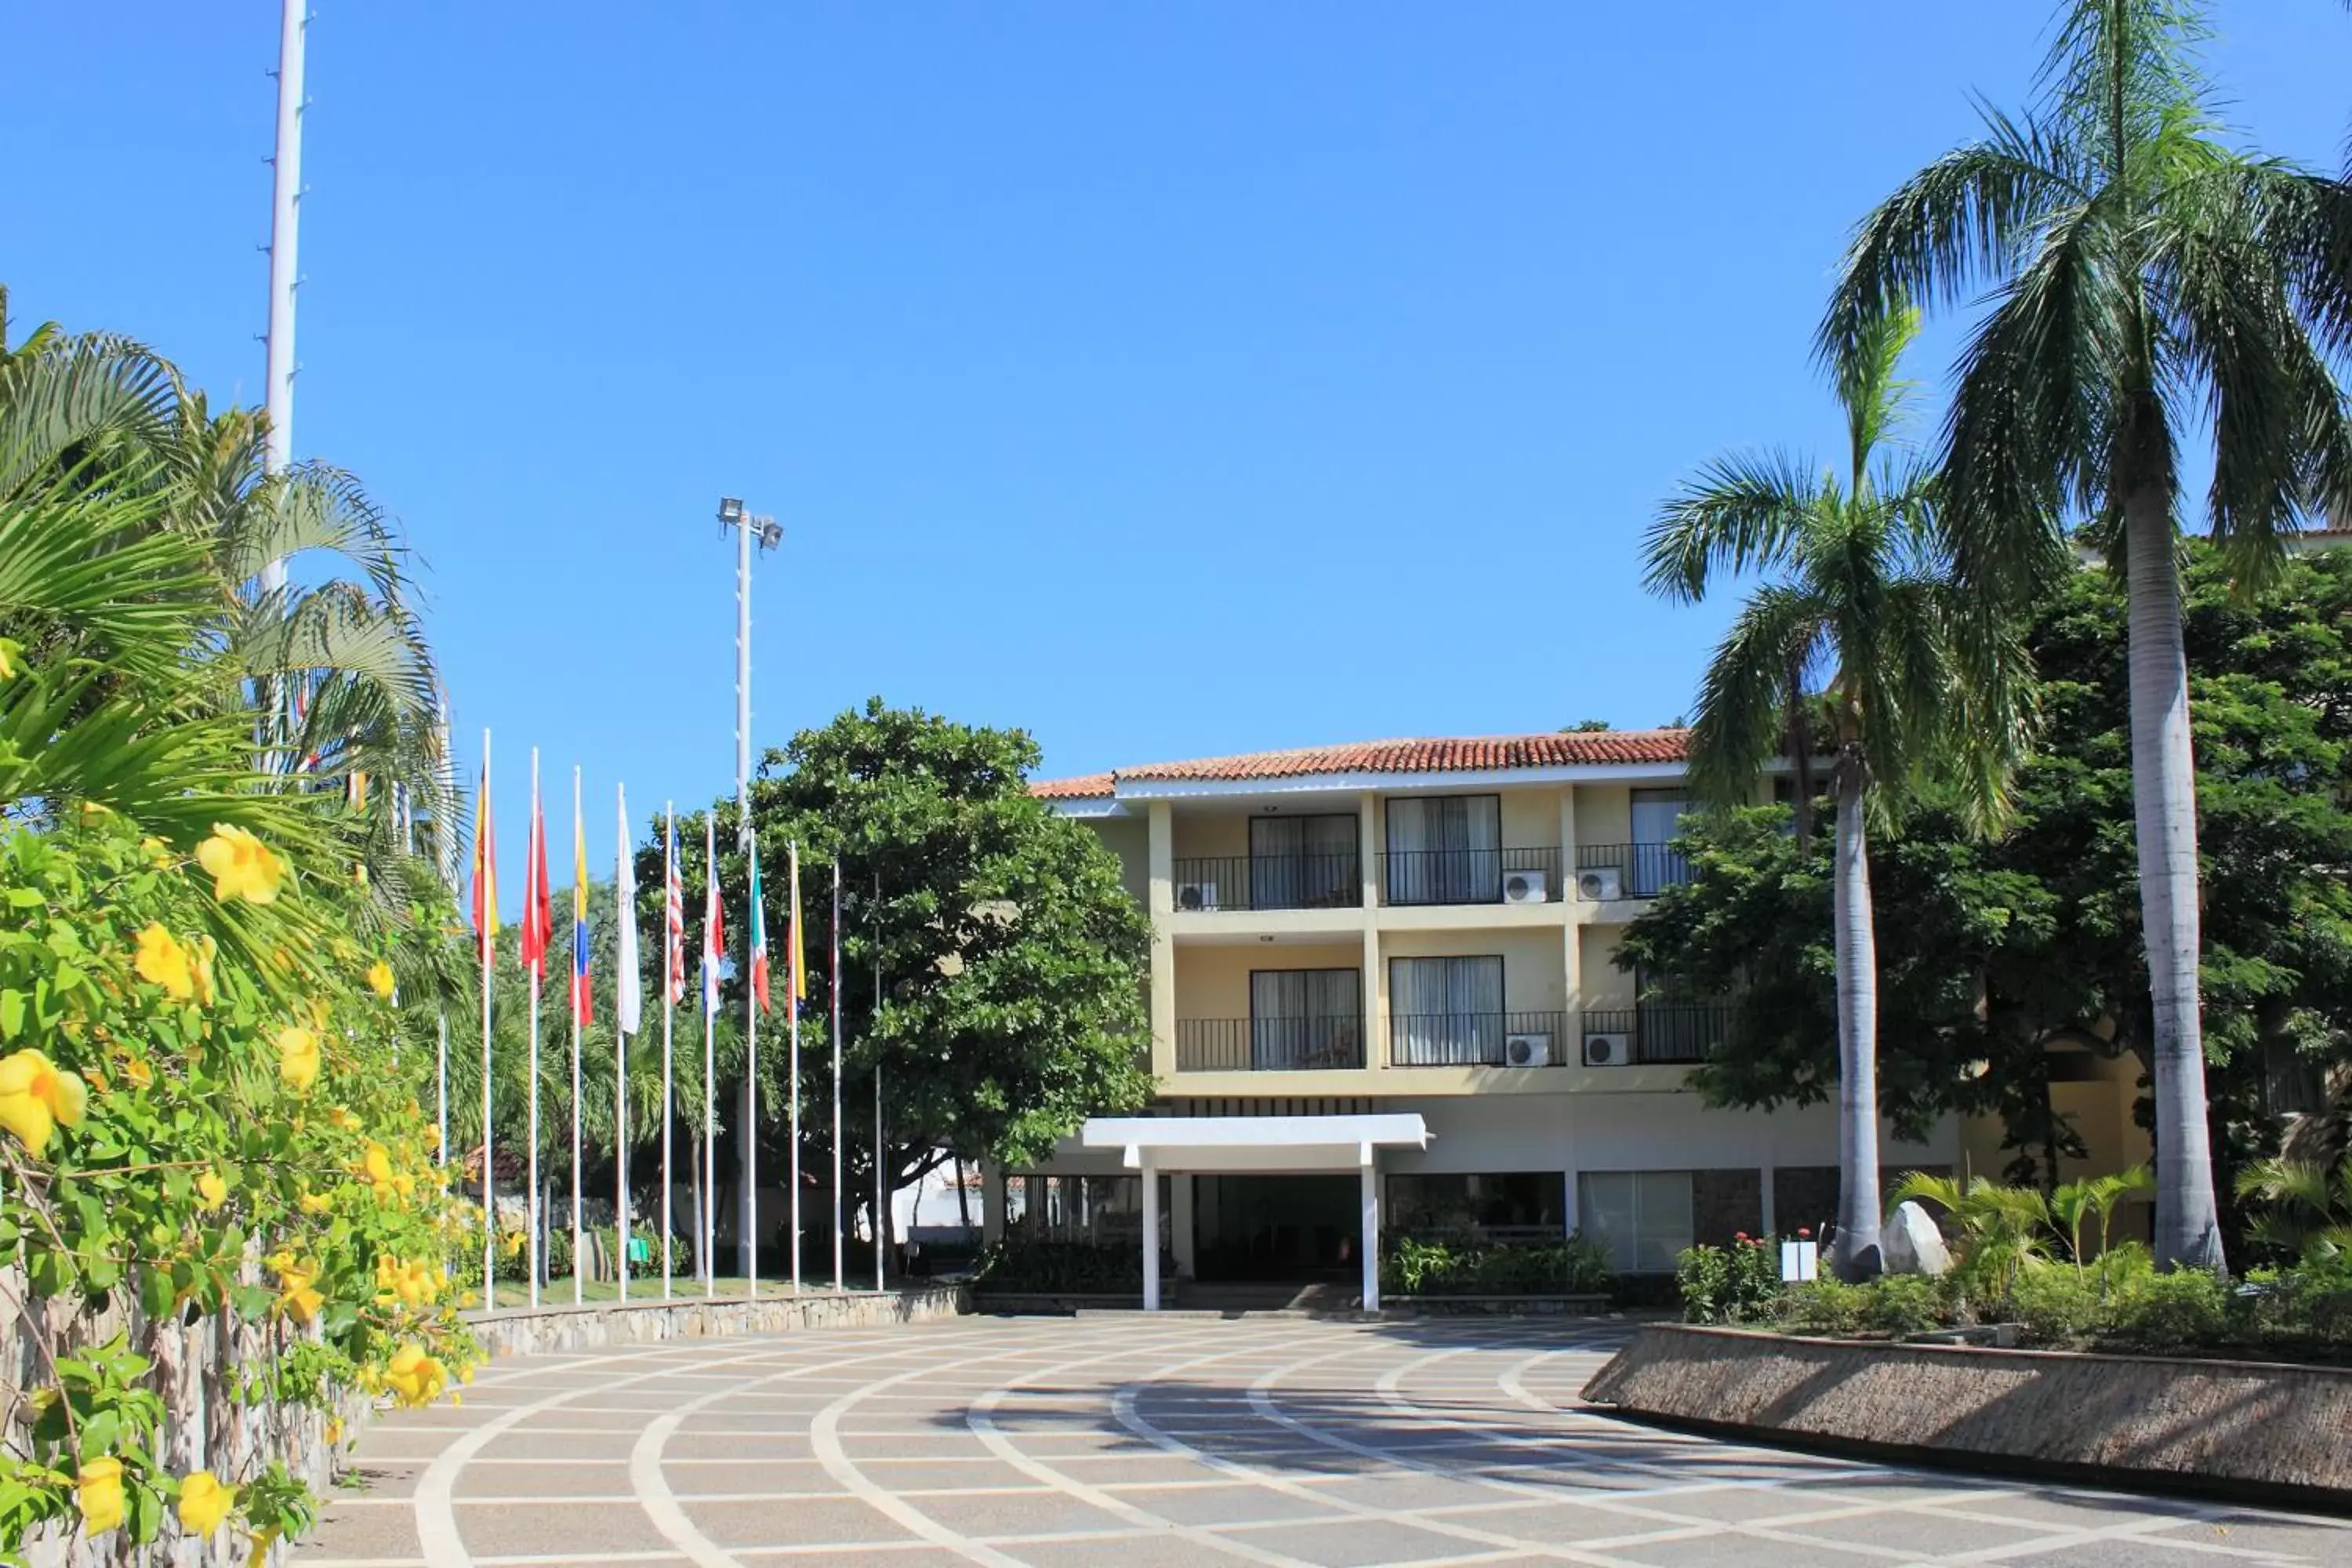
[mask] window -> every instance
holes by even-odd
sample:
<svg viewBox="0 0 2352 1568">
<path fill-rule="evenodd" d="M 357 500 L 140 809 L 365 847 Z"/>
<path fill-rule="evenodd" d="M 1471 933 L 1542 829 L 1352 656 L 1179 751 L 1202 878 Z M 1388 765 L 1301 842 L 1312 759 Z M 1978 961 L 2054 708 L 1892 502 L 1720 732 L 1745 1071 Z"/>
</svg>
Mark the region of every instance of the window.
<svg viewBox="0 0 2352 1568">
<path fill-rule="evenodd" d="M 1397 798 L 1386 806 L 1386 898 L 1391 904 L 1456 904 L 1500 901 L 1501 894 L 1500 795 Z"/>
<path fill-rule="evenodd" d="M 1483 1238 L 1557 1241 L 1564 1230 L 1564 1182 L 1559 1171 L 1449 1174 L 1396 1174 L 1387 1178 L 1385 1226 L 1398 1233 L 1434 1236 L 1470 1234 Z"/>
<path fill-rule="evenodd" d="M 1252 1070 L 1310 1069 L 1363 1066 L 1361 972 L 1356 968 L 1252 972 L 1250 978 Z"/>
<path fill-rule="evenodd" d="M 1139 1175 L 1059 1175 L 1014 1173 L 1005 1177 L 1007 1227 L 1037 1239 L 1093 1244 L 1139 1246 L 1142 1232 L 1142 1193 Z M 1170 1222 L 1170 1178 L 1159 1176 L 1163 1247 Z"/>
<path fill-rule="evenodd" d="M 1491 1064 L 1502 1062 L 1505 1026 L 1503 958 L 1498 955 L 1455 957 L 1402 958 L 1391 960 L 1389 997 L 1392 1066 L 1431 1066 Z"/>
<path fill-rule="evenodd" d="M 1294 816 L 1262 816 L 1249 819 L 1251 907 L 1261 910 L 1351 907 L 1361 903 L 1359 818 L 1348 814 Z"/>
<path fill-rule="evenodd" d="M 1579 1174 L 1580 1230 L 1607 1247 L 1612 1268 L 1620 1272 L 1673 1272 L 1678 1253 L 1694 1244 L 1693 1184 L 1689 1171 L 1670 1172 L 1591 1172 Z"/>
<path fill-rule="evenodd" d="M 1653 897 L 1664 887 L 1688 881 L 1689 870 L 1684 857 L 1667 847 L 1677 833 L 1682 817 L 1691 809 L 1687 797 L 1680 791 L 1654 789 L 1631 791 L 1632 853 L 1630 896 Z"/>
</svg>

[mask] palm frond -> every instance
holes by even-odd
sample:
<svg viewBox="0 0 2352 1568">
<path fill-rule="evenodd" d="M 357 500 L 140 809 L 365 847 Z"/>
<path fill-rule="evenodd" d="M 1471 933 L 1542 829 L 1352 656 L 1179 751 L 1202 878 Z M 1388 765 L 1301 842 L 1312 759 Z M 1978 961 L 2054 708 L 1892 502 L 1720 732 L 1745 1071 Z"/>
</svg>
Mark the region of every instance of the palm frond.
<svg viewBox="0 0 2352 1568">
<path fill-rule="evenodd" d="M 1703 598 L 1711 575 L 1718 572 L 1742 573 L 1780 563 L 1823 500 L 1822 479 L 1785 453 L 1730 457 L 1710 464 L 1663 506 L 1643 539 L 1643 585 L 1652 594 L 1685 603 Z"/>
<path fill-rule="evenodd" d="M 1688 748 L 1690 783 L 1700 797 L 1726 804 L 1743 801 L 1762 766 L 1781 750 L 1790 705 L 1804 700 L 1804 692 L 1790 689 L 1790 671 L 1809 668 L 1826 625 L 1824 605 L 1791 586 L 1766 585 L 1754 593 L 1735 619 L 1704 673 Z"/>
</svg>

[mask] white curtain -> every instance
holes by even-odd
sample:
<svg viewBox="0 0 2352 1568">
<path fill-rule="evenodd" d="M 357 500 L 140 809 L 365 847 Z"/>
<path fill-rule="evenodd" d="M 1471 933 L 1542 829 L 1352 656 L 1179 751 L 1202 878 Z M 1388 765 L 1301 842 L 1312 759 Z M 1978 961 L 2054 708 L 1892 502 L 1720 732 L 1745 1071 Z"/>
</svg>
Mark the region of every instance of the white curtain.
<svg viewBox="0 0 2352 1568">
<path fill-rule="evenodd" d="M 1501 868 L 1499 795 L 1409 798 L 1391 799 L 1387 805 L 1388 900 L 1394 904 L 1454 904 L 1499 901 Z"/>
<path fill-rule="evenodd" d="M 1399 959 L 1391 961 L 1390 993 L 1393 1065 L 1412 1066 L 1493 1064 L 1501 1062 L 1504 1034 L 1503 959 L 1496 955 Z"/>
<path fill-rule="evenodd" d="M 1252 1068 L 1257 1070 L 1360 1067 L 1361 972 L 1344 969 L 1293 971 L 1255 971 L 1251 973 Z"/>
<path fill-rule="evenodd" d="M 1360 902 L 1358 818 L 1352 815 L 1324 814 L 1292 817 L 1255 817 L 1250 820 L 1251 893 L 1253 909 L 1349 907 Z"/>
</svg>

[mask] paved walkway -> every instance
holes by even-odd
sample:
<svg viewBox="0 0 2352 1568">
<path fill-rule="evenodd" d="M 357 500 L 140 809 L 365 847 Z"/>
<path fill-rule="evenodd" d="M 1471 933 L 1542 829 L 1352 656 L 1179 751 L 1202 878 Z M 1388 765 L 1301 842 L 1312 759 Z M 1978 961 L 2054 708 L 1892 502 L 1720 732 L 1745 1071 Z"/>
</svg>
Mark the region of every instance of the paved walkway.
<svg viewBox="0 0 2352 1568">
<path fill-rule="evenodd" d="M 1570 1563 L 1760 1568 L 1924 1563 L 2067 1565 L 2352 1563 L 2352 1530 L 2336 1521 L 2061 1487 L 2000 1482 L 1807 1457 L 1661 1432 L 1579 1409 L 1576 1392 L 1609 1351 L 1608 1335 L 1563 1325 L 1356 1324 L 1165 1315 L 1054 1321 L 970 1319 L 928 1326 L 716 1341 L 514 1361 L 486 1371 L 462 1405 L 387 1416 L 362 1440 L 359 1489 L 333 1500 L 298 1560 L 315 1568 L 493 1563 L 1038 1564 L 1048 1568 Z"/>
</svg>

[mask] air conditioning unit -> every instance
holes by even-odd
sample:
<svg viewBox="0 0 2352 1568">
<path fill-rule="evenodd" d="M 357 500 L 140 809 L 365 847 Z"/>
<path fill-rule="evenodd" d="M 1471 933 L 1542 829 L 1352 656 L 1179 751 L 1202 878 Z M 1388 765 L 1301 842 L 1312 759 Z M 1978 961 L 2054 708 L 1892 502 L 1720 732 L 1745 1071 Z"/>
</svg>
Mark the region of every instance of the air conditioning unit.
<svg viewBox="0 0 2352 1568">
<path fill-rule="evenodd" d="M 1543 869 L 1505 871 L 1502 879 L 1503 900 L 1508 904 L 1540 904 L 1548 900 L 1548 877 Z"/>
<path fill-rule="evenodd" d="M 1589 1033 L 1583 1037 L 1582 1061 L 1588 1068 L 1626 1065 L 1631 1060 L 1632 1046 L 1630 1036 L 1622 1033 Z"/>
<path fill-rule="evenodd" d="M 1217 884 L 1211 882 L 1186 882 L 1178 884 L 1176 890 L 1175 904 L 1179 910 L 1195 911 L 1213 910 L 1219 907 Z"/>
<path fill-rule="evenodd" d="M 1612 901 L 1621 900 L 1623 896 L 1622 871 L 1616 868 L 1594 868 L 1578 871 L 1578 889 L 1580 898 L 1589 901 Z"/>
<path fill-rule="evenodd" d="M 1551 1037 L 1547 1033 L 1514 1033 L 1506 1037 L 1505 1058 L 1507 1065 L 1515 1068 L 1549 1067 L 1552 1063 Z"/>
</svg>

